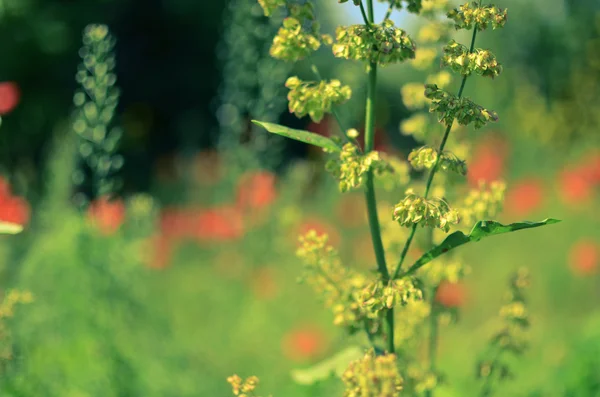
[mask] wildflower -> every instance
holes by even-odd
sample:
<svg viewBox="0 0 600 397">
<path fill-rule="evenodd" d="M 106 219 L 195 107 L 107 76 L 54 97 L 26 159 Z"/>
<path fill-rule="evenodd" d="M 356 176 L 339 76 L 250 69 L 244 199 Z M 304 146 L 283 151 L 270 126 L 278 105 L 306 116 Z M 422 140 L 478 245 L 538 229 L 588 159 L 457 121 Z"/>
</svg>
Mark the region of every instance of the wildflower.
<svg viewBox="0 0 600 397">
<path fill-rule="evenodd" d="M 343 147 L 340 153 L 339 159 L 331 159 L 326 165 L 326 170 L 332 174 L 335 178 L 339 180 L 339 188 L 341 192 L 344 192 L 361 187 L 368 171 L 372 170 L 378 174 L 382 174 L 386 171 L 390 170 L 389 166 L 384 162 L 377 151 L 373 151 L 365 154 L 359 154 L 358 147 L 351 143 L 347 143 Z"/>
<path fill-rule="evenodd" d="M 373 314 L 377 315 L 383 310 L 392 308 L 398 305 L 405 305 L 409 301 L 422 299 L 422 291 L 416 287 L 413 281 L 407 278 L 390 281 L 386 284 L 379 280 L 368 285 L 364 288 L 359 296 L 359 302 Z"/>
<path fill-rule="evenodd" d="M 506 195 L 506 206 L 507 210 L 516 215 L 526 215 L 537 209 L 541 206 L 544 199 L 544 189 L 542 181 L 535 179 L 526 179 L 518 182 L 509 189 Z"/>
<path fill-rule="evenodd" d="M 272 15 L 274 11 L 281 7 L 284 7 L 286 4 L 286 0 L 258 0 L 258 2 L 263 9 L 264 15 L 268 17 Z"/>
<path fill-rule="evenodd" d="M 486 30 L 489 24 L 493 29 L 500 28 L 504 26 L 507 20 L 507 10 L 491 5 L 480 5 L 474 1 L 472 2 L 468 2 L 455 9 L 450 10 L 447 14 L 448 17 L 454 21 L 456 30 L 461 29 L 471 30 L 475 25 L 478 31 Z"/>
<path fill-rule="evenodd" d="M 288 17 L 283 21 L 283 25 L 279 30 L 273 41 L 270 51 L 271 56 L 277 59 L 291 62 L 295 62 L 304 58 L 320 48 L 321 43 L 318 38 L 311 33 L 303 31 L 301 22 L 297 19 L 292 17 Z"/>
<path fill-rule="evenodd" d="M 583 275 L 588 275 L 597 272 L 600 261 L 600 249 L 597 243 L 590 239 L 584 239 L 575 243 L 570 249 L 568 257 L 568 261 L 571 268 L 576 274 Z"/>
<path fill-rule="evenodd" d="M 107 235 L 114 234 L 122 225 L 125 219 L 126 208 L 124 203 L 121 199 L 111 200 L 106 195 L 93 201 L 88 209 L 88 216 L 99 229 L 102 233 Z"/>
<path fill-rule="evenodd" d="M 13 111 L 20 102 L 21 92 L 19 86 L 14 82 L 2 82 L 0 85 L 0 116 L 5 115 Z"/>
<path fill-rule="evenodd" d="M 397 364 L 397 357 L 393 354 L 387 354 L 379 356 L 375 355 L 374 351 L 370 349 L 363 358 L 352 362 L 342 376 L 342 379 L 347 387 L 343 397 L 398 397 L 402 388 L 402 378 L 399 372 Z"/>
<path fill-rule="evenodd" d="M 406 7 L 409 12 L 417 14 L 421 11 L 422 5 L 422 0 L 378 0 L 379 2 L 383 2 L 390 3 L 391 6 L 398 10 L 403 9 L 403 2 L 407 3 Z"/>
<path fill-rule="evenodd" d="M 472 52 L 465 46 L 451 39 L 449 44 L 444 47 L 442 59 L 442 66 L 448 66 L 452 70 L 464 76 L 468 76 L 474 73 L 478 74 L 484 77 L 497 77 L 502 71 L 502 66 L 497 61 L 494 54 L 487 50 L 476 49 Z"/>
<path fill-rule="evenodd" d="M 375 63 L 384 66 L 388 64 L 415 58 L 416 45 L 403 29 L 396 28 L 391 20 L 387 19 L 382 24 L 367 26 L 363 25 L 341 26 L 336 29 L 336 42 L 332 48 L 335 57 L 348 59 L 359 60 Z"/>
<path fill-rule="evenodd" d="M 338 246 L 341 241 L 341 238 L 339 233 L 334 226 L 319 218 L 314 216 L 309 216 L 305 218 L 295 234 L 295 238 L 296 240 L 298 235 L 305 235 L 311 231 L 315 231 L 316 235 L 319 236 L 327 235 L 328 242 L 334 246 Z"/>
<path fill-rule="evenodd" d="M 31 210 L 28 202 L 24 198 L 11 195 L 6 196 L 0 196 L 0 221 L 12 223 L 24 226 L 29 223 Z"/>
<path fill-rule="evenodd" d="M 414 169 L 418 170 L 429 169 L 433 168 L 438 160 L 438 153 L 436 149 L 426 146 L 413 150 L 408 157 L 408 161 L 410 162 Z M 451 171 L 463 176 L 467 174 L 467 167 L 465 161 L 461 160 L 455 155 L 448 151 L 443 151 L 439 156 L 440 158 L 438 164 L 439 169 L 447 171 Z"/>
<path fill-rule="evenodd" d="M 251 376 L 244 380 L 237 375 L 233 375 L 227 378 L 227 382 L 231 385 L 233 394 L 234 396 L 243 397 L 259 397 L 254 393 L 259 383 L 259 379 L 255 376 Z"/>
<path fill-rule="evenodd" d="M 456 283 L 452 283 L 448 281 L 442 281 L 438 287 L 436 291 L 435 300 L 439 303 L 445 307 L 449 308 L 453 308 L 462 307 L 466 300 L 466 292 L 465 288 L 463 284 L 458 282 Z"/>
<path fill-rule="evenodd" d="M 589 171 L 581 167 L 566 169 L 560 172 L 558 177 L 560 190 L 559 191 L 562 201 L 566 204 L 577 204 L 587 202 L 589 202 L 593 195 L 593 180 Z"/>
<path fill-rule="evenodd" d="M 473 123 L 475 128 L 478 129 L 484 126 L 490 122 L 495 122 L 499 119 L 497 113 L 484 108 L 465 97 L 460 98 L 440 89 L 436 84 L 425 84 L 425 97 L 431 100 L 429 112 L 435 112 L 439 114 L 439 121 L 447 126 L 452 125 L 455 119 L 461 125 L 467 125 Z"/>
<path fill-rule="evenodd" d="M 492 182 L 500 179 L 503 174 L 507 148 L 503 140 L 495 139 L 486 139 L 475 146 L 473 156 L 469 163 L 469 168 L 467 178 L 470 185 L 477 186 L 482 182 Z"/>
<path fill-rule="evenodd" d="M 196 225 L 195 236 L 199 241 L 204 242 L 212 241 L 213 242 L 218 242 L 235 240 L 243 236 L 244 232 L 244 225 L 241 213 L 235 206 L 223 206 L 202 211 L 198 216 L 196 220 Z"/>
<path fill-rule="evenodd" d="M 237 190 L 237 204 L 239 208 L 246 210 L 257 210 L 268 206 L 274 202 L 277 195 L 275 187 L 275 175 L 267 171 L 258 171 L 256 172 L 250 172 L 242 175 L 238 183 Z"/>
<path fill-rule="evenodd" d="M 440 198 L 426 199 L 415 194 L 409 189 L 404 199 L 394 206 L 393 219 L 398 222 L 403 226 L 410 227 L 414 224 L 431 227 L 436 227 L 448 232 L 451 224 L 457 224 L 459 220 L 457 211 L 450 208 L 446 201 Z"/>
<path fill-rule="evenodd" d="M 460 209 L 461 218 L 461 222 L 467 225 L 471 225 L 480 220 L 492 219 L 502 211 L 506 186 L 503 182 L 495 181 L 490 184 L 480 181 L 478 189 L 471 189 L 467 194 Z"/>
<path fill-rule="evenodd" d="M 326 341 L 323 332 L 314 325 L 305 325 L 292 330 L 285 335 L 282 342 L 282 349 L 287 358 L 297 361 L 303 361 L 313 359 L 323 353 L 326 347 Z"/>
<path fill-rule="evenodd" d="M 339 105 L 344 103 L 350 99 L 352 92 L 349 86 L 343 86 L 339 80 L 335 80 L 314 82 L 305 82 L 296 77 L 290 77 L 286 82 L 285 86 L 290 89 L 287 97 L 289 102 L 289 111 L 300 118 L 308 114 L 313 121 L 317 123 L 321 121 L 326 113 L 331 112 L 333 106 Z"/>
</svg>

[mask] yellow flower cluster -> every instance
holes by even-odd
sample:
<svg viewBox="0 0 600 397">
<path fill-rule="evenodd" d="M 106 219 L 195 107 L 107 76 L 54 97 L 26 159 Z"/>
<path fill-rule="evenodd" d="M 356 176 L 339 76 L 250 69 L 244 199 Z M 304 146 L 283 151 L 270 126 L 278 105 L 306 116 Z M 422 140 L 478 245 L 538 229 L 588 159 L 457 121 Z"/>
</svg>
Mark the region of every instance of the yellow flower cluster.
<svg viewBox="0 0 600 397">
<path fill-rule="evenodd" d="M 414 150 L 409 154 L 408 161 L 410 162 L 414 169 L 418 170 L 429 169 L 433 168 L 438 160 L 438 152 L 436 149 L 426 146 Z M 451 171 L 464 176 L 467 172 L 467 167 L 465 161 L 461 160 L 455 155 L 448 151 L 443 151 L 439 157 L 438 168 L 447 171 Z"/>
<path fill-rule="evenodd" d="M 439 228 L 448 233 L 452 224 L 457 224 L 459 220 L 458 212 L 450 208 L 447 202 L 440 198 L 427 199 L 417 195 L 409 189 L 404 199 L 394 206 L 393 219 L 403 226 L 410 227 L 417 225 Z"/>
<path fill-rule="evenodd" d="M 352 362 L 343 374 L 342 378 L 346 386 L 344 397 L 398 397 L 402 388 L 402 378 L 397 366 L 397 357 L 393 354 L 388 354 L 376 356 L 373 350 L 369 350 L 363 358 Z"/>
<path fill-rule="evenodd" d="M 398 345 L 405 347 L 412 343 L 416 342 L 415 338 L 419 336 L 419 330 L 431 313 L 431 304 L 425 300 L 408 300 L 405 305 L 396 308 L 395 335 L 395 339 Z"/>
<path fill-rule="evenodd" d="M 371 313 L 378 315 L 383 310 L 392 308 L 399 305 L 404 305 L 408 302 L 414 300 L 421 300 L 423 297 L 422 291 L 416 287 L 413 281 L 407 278 L 396 280 L 391 280 L 386 283 L 380 280 L 373 282 L 363 289 L 359 297 L 361 304 Z"/>
<path fill-rule="evenodd" d="M 454 258 L 450 258 L 447 256 L 443 256 L 434 260 L 430 263 L 420 269 L 417 274 L 422 277 L 424 282 L 428 285 L 435 286 L 439 285 L 443 280 L 453 284 L 458 283 L 471 269 L 462 261 Z"/>
<path fill-rule="evenodd" d="M 472 225 L 479 220 L 493 219 L 498 214 L 502 211 L 502 206 L 504 199 L 506 188 L 505 182 L 495 181 L 488 185 L 484 182 L 480 183 L 478 188 L 470 190 L 465 198 L 459 211 L 461 216 L 461 222 L 468 226 Z"/>
<path fill-rule="evenodd" d="M 286 61 L 293 62 L 303 59 L 315 51 L 319 49 L 321 44 L 317 36 L 311 33 L 303 31 L 301 23 L 297 18 L 289 17 L 283 20 L 283 25 L 279 30 L 273 41 L 270 51 L 270 55 L 275 58 Z"/>
<path fill-rule="evenodd" d="M 286 5 L 286 0 L 258 0 L 259 5 L 263 8 L 264 15 L 268 17 L 272 15 L 275 10 Z"/>
<path fill-rule="evenodd" d="M 336 29 L 336 42 L 333 46 L 332 50 L 335 57 L 356 60 L 360 60 L 375 63 L 384 66 L 389 64 L 403 61 L 407 59 L 413 59 L 415 56 L 416 45 L 404 30 L 395 27 L 394 23 L 389 19 L 380 24 L 367 26 L 363 25 L 340 26 Z"/>
<path fill-rule="evenodd" d="M 375 317 L 370 315 L 360 306 L 358 298 L 359 294 L 369 282 L 364 276 L 353 272 L 342 266 L 338 253 L 333 247 L 327 245 L 328 235 L 319 236 L 312 230 L 299 238 L 300 246 L 296 254 L 304 262 L 305 270 L 302 280 L 311 285 L 317 294 L 322 296 L 326 307 L 332 310 L 334 314 L 334 324 L 346 328 L 351 332 L 355 331 L 361 328 L 364 321 Z"/>
<path fill-rule="evenodd" d="M 447 16 L 454 21 L 456 29 L 465 29 L 470 30 L 475 26 L 478 31 L 486 30 L 489 25 L 491 25 L 493 29 L 500 28 L 504 26 L 507 20 L 507 10 L 493 5 L 486 5 L 480 6 L 477 2 L 473 1 L 474 2 L 468 2 L 455 9 L 448 12 Z"/>
<path fill-rule="evenodd" d="M 425 87 L 425 96 L 432 100 L 430 107 L 430 112 L 435 112 L 439 114 L 439 121 L 448 126 L 454 123 L 455 119 L 461 125 L 466 125 L 473 123 L 476 129 L 483 127 L 488 123 L 498 121 L 497 113 L 484 108 L 465 97 L 460 98 L 440 89 L 436 84 L 427 84 Z"/>
<path fill-rule="evenodd" d="M 331 112 L 333 106 L 343 104 L 351 98 L 352 91 L 350 87 L 342 85 L 340 81 L 335 79 L 330 81 L 308 82 L 303 81 L 294 76 L 287 79 L 285 86 L 290 90 L 287 97 L 289 102 L 289 111 L 299 117 L 303 117 L 308 114 L 314 122 L 320 122 L 323 118 L 325 113 Z"/>
<path fill-rule="evenodd" d="M 449 44 L 444 47 L 442 59 L 442 66 L 447 66 L 456 72 L 464 76 L 468 76 L 474 73 L 478 74 L 484 77 L 497 77 L 502 71 L 502 66 L 496 59 L 495 55 L 488 50 L 476 49 L 472 52 L 465 46 L 451 39 Z"/>
<path fill-rule="evenodd" d="M 389 165 L 382 160 L 378 152 L 374 151 L 364 154 L 358 153 L 358 147 L 351 143 L 348 143 L 343 146 L 339 159 L 332 159 L 327 162 L 326 166 L 326 170 L 332 174 L 335 178 L 339 180 L 339 188 L 341 192 L 344 192 L 361 187 L 364 181 L 364 178 L 369 170 L 372 170 L 378 174 L 381 174 L 386 171 L 391 171 Z"/>
<path fill-rule="evenodd" d="M 390 192 L 396 189 L 405 187 L 410 181 L 410 168 L 407 162 L 395 156 L 389 155 L 385 153 L 380 153 L 380 157 L 387 166 L 385 172 L 380 173 L 376 179 L 376 184 L 386 191 Z"/>
<path fill-rule="evenodd" d="M 233 394 L 234 396 L 243 397 L 258 397 L 254 392 L 259 382 L 259 378 L 255 376 L 251 376 L 245 379 L 235 374 L 227 378 L 227 382 L 231 385 Z"/>
<path fill-rule="evenodd" d="M 391 6 L 399 10 L 403 8 L 403 2 L 407 2 L 406 7 L 409 12 L 417 14 L 421 11 L 422 5 L 422 0 L 377 0 L 380 2 L 390 3 Z"/>
</svg>

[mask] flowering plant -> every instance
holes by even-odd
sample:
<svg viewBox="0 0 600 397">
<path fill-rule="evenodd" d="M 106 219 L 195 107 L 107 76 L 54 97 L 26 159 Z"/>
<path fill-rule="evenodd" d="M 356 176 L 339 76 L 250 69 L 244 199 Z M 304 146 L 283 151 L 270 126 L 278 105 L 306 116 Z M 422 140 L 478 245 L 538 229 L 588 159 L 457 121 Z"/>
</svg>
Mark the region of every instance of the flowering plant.
<svg viewBox="0 0 600 397">
<path fill-rule="evenodd" d="M 475 75 L 494 78 L 502 74 L 502 66 L 490 50 L 475 48 L 477 33 L 503 28 L 507 20 L 507 11 L 479 0 L 451 9 L 445 0 L 388 0 L 389 8 L 382 22 L 374 21 L 373 0 L 352 0 L 363 16 L 364 24 L 337 27 L 334 37 L 321 33 L 312 4 L 308 2 L 258 0 L 267 17 L 280 12 L 288 15 L 273 41 L 271 56 L 286 62 L 306 61 L 321 45 L 330 46 L 334 57 L 363 62 L 368 77 L 363 145 L 358 145 L 358 130 L 343 128 L 336 109 L 351 97 L 352 89 L 336 79 L 323 80 L 313 64 L 316 81 L 308 81 L 295 76 L 287 80 L 289 111 L 300 117 L 308 115 L 318 123 L 326 113 L 332 113 L 339 124 L 340 135 L 331 138 L 266 122 L 253 121 L 269 132 L 317 146 L 333 156 L 326 168 L 338 181 L 341 192 L 363 189 L 376 265 L 375 275 L 365 275 L 343 264 L 335 249 L 327 244 L 327 236 L 312 231 L 301 237 L 297 255 L 306 264 L 304 281 L 312 285 L 334 316 L 334 323 L 352 333 L 365 332 L 369 346 L 353 359 L 341 354 L 346 363 L 330 360 L 300 377 L 305 384 L 333 373 L 340 375 L 346 386 L 345 396 L 368 396 L 431 395 L 443 381 L 443 375 L 436 365 L 436 350 L 439 328 L 445 321 L 454 319 L 460 301 L 450 295 L 469 268 L 453 250 L 462 245 L 496 235 L 556 223 L 555 219 L 504 224 L 491 220 L 501 209 L 505 185 L 500 181 L 488 185 L 482 184 L 460 196 L 456 184 L 469 173 L 466 161 L 460 154 L 468 152 L 468 141 L 461 139 L 464 128 L 470 125 L 478 129 L 498 120 L 498 115 L 463 95 L 468 77 Z M 417 112 L 404 131 L 426 144 L 410 153 L 407 161 L 415 170 L 428 172 L 424 184 L 415 179 L 410 186 L 405 183 L 406 162 L 374 151 L 376 95 L 378 68 L 410 60 L 416 68 L 427 69 L 437 57 L 442 66 L 459 75 L 460 84 L 456 94 L 448 92 L 453 76 L 445 70 L 430 75 L 425 84 L 411 83 L 402 89 L 406 105 L 416 111 L 426 107 L 444 127 L 441 139 L 423 115 Z M 526 285 L 521 274 L 512 282 L 513 299 L 501 312 L 511 330 L 525 328 L 525 312 L 521 289 Z M 404 7 L 427 20 L 416 40 L 395 25 L 391 18 L 393 12 Z M 405 189 L 393 208 L 384 208 L 376 199 L 376 179 L 393 180 L 399 183 L 386 185 Z M 258 381 L 254 376 L 244 381 L 236 375 L 229 379 L 235 395 L 252 397 Z M 479 373 L 485 379 L 481 395 L 491 395 L 491 372 L 500 366 L 492 359 L 481 364 Z M 426 232 L 419 247 L 422 252 L 409 267 L 404 266 L 420 225 Z M 452 29 L 473 30 L 470 45 L 466 46 L 448 38 Z M 427 357 L 424 361 L 416 352 L 422 333 L 428 327 L 430 332 L 426 341 Z M 513 334 L 506 331 L 490 343 L 506 350 L 505 340 L 512 344 Z M 401 228 L 379 220 L 384 210 Z M 452 23 L 442 23 L 439 14 L 445 14 Z M 453 130 L 457 137 L 456 142 L 448 141 Z M 437 44 L 446 41 L 438 55 Z M 417 48 L 417 41 L 426 45 L 423 49 Z M 338 371 L 340 364 L 348 369 Z"/>
</svg>

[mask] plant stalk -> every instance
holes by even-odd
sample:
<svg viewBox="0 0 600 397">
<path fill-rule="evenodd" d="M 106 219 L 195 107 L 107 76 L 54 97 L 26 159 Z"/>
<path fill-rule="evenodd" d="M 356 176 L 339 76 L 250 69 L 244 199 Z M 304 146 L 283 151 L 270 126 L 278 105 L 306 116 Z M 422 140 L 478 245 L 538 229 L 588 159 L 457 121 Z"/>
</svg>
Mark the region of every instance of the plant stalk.
<svg viewBox="0 0 600 397">
<path fill-rule="evenodd" d="M 365 196 L 370 229 L 372 242 L 376 258 L 378 270 L 385 284 L 390 280 L 390 275 L 387 268 L 381 234 L 377 210 L 373 171 L 369 170 L 367 174 Z M 366 108 L 364 146 L 367 153 L 374 149 L 375 127 L 375 107 L 377 76 L 377 63 L 371 62 L 369 66 Z M 393 309 L 386 311 L 385 324 L 387 353 L 395 353 L 394 334 L 394 316 Z M 374 21 L 373 0 L 367 0 L 368 20 L 371 24 Z"/>
<path fill-rule="evenodd" d="M 439 329 L 438 324 L 438 319 L 435 300 L 435 295 L 437 288 L 433 288 L 432 301 L 430 320 L 430 330 L 428 342 L 429 371 L 433 374 L 436 370 L 437 345 L 438 343 L 438 333 Z M 427 390 L 425 394 L 428 397 L 433 397 L 433 390 Z"/>
<path fill-rule="evenodd" d="M 426 186 L 424 197 L 425 199 L 428 197 L 434 177 L 438 168 L 442 153 L 444 149 L 448 139 L 453 123 L 452 121 L 446 128 L 442 140 L 438 149 L 438 155 L 436 161 L 429 174 Z M 415 223 L 411 230 L 411 232 L 405 244 L 398 264 L 393 274 L 392 279 L 396 279 L 400 274 L 406 256 L 417 230 L 417 226 Z M 470 46 L 469 52 L 473 53 L 478 27 L 476 23 L 473 29 L 473 33 Z M 464 75 L 457 96 L 458 100 L 462 97 L 468 76 Z"/>
</svg>

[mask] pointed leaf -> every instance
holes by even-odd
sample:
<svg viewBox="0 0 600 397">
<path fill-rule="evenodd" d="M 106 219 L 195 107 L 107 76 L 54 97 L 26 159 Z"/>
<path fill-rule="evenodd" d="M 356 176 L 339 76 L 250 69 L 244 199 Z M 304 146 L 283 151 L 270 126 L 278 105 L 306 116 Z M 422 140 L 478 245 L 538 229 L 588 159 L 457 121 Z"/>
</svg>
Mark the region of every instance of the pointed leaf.
<svg viewBox="0 0 600 397">
<path fill-rule="evenodd" d="M 0 221 L 0 234 L 10 234 L 12 235 L 17 234 L 23 231 L 23 226 L 15 223 Z"/>
<path fill-rule="evenodd" d="M 291 378 L 297 383 L 303 385 L 311 385 L 329 378 L 333 375 L 341 376 L 343 372 L 347 369 L 349 363 L 360 358 L 364 355 L 364 349 L 357 346 L 351 346 L 333 356 L 307 369 L 296 369 L 291 371 Z"/>
<path fill-rule="evenodd" d="M 493 221 L 480 221 L 475 224 L 468 236 L 462 232 L 458 231 L 451 234 L 440 244 L 431 249 L 419 258 L 401 277 L 413 273 L 420 268 L 434 259 L 461 245 L 471 242 L 476 242 L 486 237 L 501 234 L 512 232 L 524 229 L 533 228 L 560 222 L 560 220 L 550 218 L 539 222 L 533 222 L 525 221 L 506 225 Z"/>
<path fill-rule="evenodd" d="M 341 147 L 332 140 L 326 137 L 308 131 L 292 129 L 281 125 L 253 120 L 252 121 L 253 123 L 265 129 L 269 132 L 302 142 L 317 146 L 332 152 L 341 152 Z"/>
</svg>

